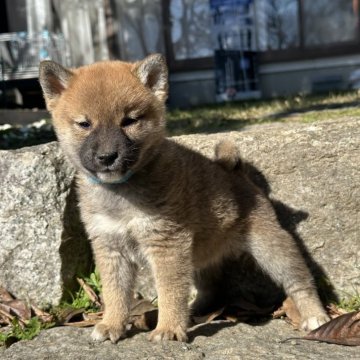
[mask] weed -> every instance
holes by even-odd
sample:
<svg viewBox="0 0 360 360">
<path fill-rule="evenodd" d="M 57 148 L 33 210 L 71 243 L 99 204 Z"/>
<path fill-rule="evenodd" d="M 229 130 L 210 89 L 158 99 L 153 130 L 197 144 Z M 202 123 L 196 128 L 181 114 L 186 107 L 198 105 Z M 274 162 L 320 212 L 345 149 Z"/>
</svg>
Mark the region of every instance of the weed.
<svg viewBox="0 0 360 360">
<path fill-rule="evenodd" d="M 346 294 L 346 296 L 340 300 L 338 304 L 337 305 L 338 307 L 343 309 L 349 312 L 356 311 L 360 311 L 360 293 L 358 292 L 354 293 L 356 294 Z"/>
<path fill-rule="evenodd" d="M 15 342 L 22 340 L 30 340 L 37 336 L 41 330 L 53 327 L 56 323 L 42 323 L 37 317 L 33 317 L 28 321 L 24 324 L 21 324 L 17 318 L 13 318 L 10 330 L 6 332 L 0 332 L 0 346 L 2 345 L 9 346 Z"/>
<path fill-rule="evenodd" d="M 62 302 L 59 307 L 52 310 L 56 316 L 57 310 L 61 310 L 65 308 L 82 309 L 87 312 L 99 311 L 99 309 L 94 303 L 82 286 L 80 289 L 74 293 L 70 292 L 69 293 L 71 300 Z M 99 272 L 96 268 L 88 277 L 82 277 L 85 283 L 92 288 L 96 295 L 99 295 L 101 291 L 101 284 Z"/>
<path fill-rule="evenodd" d="M 98 296 L 100 294 L 102 286 L 101 285 L 100 275 L 97 269 L 95 268 L 94 272 L 91 273 L 89 277 L 85 277 L 84 280 L 87 284 L 91 286 L 91 287 L 95 292 Z"/>
</svg>

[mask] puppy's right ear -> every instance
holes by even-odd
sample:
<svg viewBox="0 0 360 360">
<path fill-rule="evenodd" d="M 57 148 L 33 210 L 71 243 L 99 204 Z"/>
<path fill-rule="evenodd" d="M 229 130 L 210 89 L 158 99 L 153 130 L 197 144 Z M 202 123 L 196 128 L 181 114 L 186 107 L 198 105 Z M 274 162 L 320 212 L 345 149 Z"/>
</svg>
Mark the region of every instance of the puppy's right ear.
<svg viewBox="0 0 360 360">
<path fill-rule="evenodd" d="M 158 99 L 164 102 L 166 101 L 168 90 L 168 72 L 166 64 L 164 57 L 160 54 L 153 54 L 148 56 L 143 60 L 133 64 L 133 72 L 143 84 L 153 92 Z"/>
<path fill-rule="evenodd" d="M 48 110 L 52 111 L 55 106 L 57 101 L 63 92 L 68 86 L 71 79 L 74 75 L 71 71 L 65 68 L 59 64 L 52 61 L 45 60 L 40 63 L 39 72 L 39 80 L 41 85 Z"/>
</svg>

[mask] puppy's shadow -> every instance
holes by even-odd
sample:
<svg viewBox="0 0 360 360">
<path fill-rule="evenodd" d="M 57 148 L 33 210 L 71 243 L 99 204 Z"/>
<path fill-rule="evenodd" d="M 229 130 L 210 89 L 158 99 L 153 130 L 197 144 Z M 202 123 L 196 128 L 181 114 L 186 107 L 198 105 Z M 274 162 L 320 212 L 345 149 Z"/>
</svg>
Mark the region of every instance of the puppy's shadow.
<svg viewBox="0 0 360 360">
<path fill-rule="evenodd" d="M 78 196 L 76 188 L 76 181 L 74 177 L 69 185 L 69 191 L 66 200 L 66 204 L 63 212 L 62 223 L 63 226 L 61 236 L 63 240 L 60 246 L 59 252 L 62 260 L 61 263 L 61 276 L 63 280 L 63 287 L 68 291 L 64 291 L 63 300 L 71 300 L 71 294 L 79 289 L 79 285 L 76 279 L 77 276 L 84 276 L 84 274 L 89 274 L 93 268 L 93 264 L 92 253 L 89 240 L 85 230 L 84 225 L 81 220 L 78 203 Z"/>
<path fill-rule="evenodd" d="M 222 321 L 220 322 L 216 322 L 200 324 L 195 327 L 190 329 L 188 332 L 188 339 L 189 343 L 192 343 L 195 339 L 195 338 L 199 336 L 203 336 L 210 337 L 214 335 L 218 332 L 225 328 L 236 326 L 237 323 L 233 322 L 228 322 Z"/>
</svg>

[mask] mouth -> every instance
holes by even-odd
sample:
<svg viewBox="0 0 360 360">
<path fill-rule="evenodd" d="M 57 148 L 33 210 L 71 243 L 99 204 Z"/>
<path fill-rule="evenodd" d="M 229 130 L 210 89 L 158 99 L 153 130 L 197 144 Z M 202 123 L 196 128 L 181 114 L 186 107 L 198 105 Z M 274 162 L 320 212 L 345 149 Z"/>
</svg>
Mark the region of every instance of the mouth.
<svg viewBox="0 0 360 360">
<path fill-rule="evenodd" d="M 102 169 L 98 169 L 93 172 L 94 176 L 102 183 L 121 183 L 125 182 L 130 178 L 133 173 L 131 169 L 135 162 L 136 162 L 134 158 L 130 159 L 126 159 L 120 167 L 117 165 L 111 165 L 106 167 Z"/>
<path fill-rule="evenodd" d="M 121 156 L 114 157 L 114 159 L 100 158 L 100 156 L 91 152 L 90 155 L 85 154 L 81 159 L 82 166 L 92 183 L 117 184 L 124 183 L 132 176 L 134 168 L 138 159 L 138 152 L 133 150 L 128 152 Z"/>
</svg>

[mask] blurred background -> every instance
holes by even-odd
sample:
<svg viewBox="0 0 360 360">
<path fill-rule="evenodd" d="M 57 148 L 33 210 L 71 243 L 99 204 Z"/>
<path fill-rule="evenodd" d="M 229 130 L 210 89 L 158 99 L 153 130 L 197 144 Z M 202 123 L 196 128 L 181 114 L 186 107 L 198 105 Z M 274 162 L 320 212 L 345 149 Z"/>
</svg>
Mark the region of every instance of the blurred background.
<svg viewBox="0 0 360 360">
<path fill-rule="evenodd" d="M 39 109 L 26 114 L 13 112 L 9 119 L 8 112 L 0 111 L 0 124 L 19 121 L 29 122 L 43 117 L 44 104 L 37 78 L 39 60 L 52 59 L 66 66 L 75 67 L 101 60 L 114 59 L 133 61 L 140 59 L 150 53 L 159 52 L 166 56 L 170 73 L 170 94 L 168 104 L 170 109 L 182 109 L 230 101 L 241 102 L 257 99 L 285 98 L 356 89 L 360 86 L 360 55 L 359 0 L 138 0 L 0 0 L 0 109 Z"/>
</svg>

